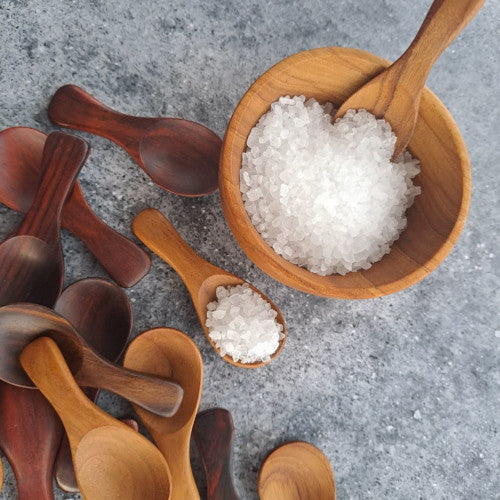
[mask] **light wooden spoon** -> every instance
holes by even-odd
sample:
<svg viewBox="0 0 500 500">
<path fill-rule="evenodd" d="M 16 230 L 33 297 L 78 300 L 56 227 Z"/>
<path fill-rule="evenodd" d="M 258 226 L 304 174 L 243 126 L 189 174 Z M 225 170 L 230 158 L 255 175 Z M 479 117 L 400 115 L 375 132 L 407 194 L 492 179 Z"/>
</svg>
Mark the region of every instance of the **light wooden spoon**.
<svg viewBox="0 0 500 500">
<path fill-rule="evenodd" d="M 156 500 L 167 500 L 170 494 L 171 483 L 168 465 L 158 449 L 144 437 L 125 424 L 113 418 L 88 400 L 75 381 L 56 343 L 48 337 L 40 337 L 27 346 L 20 355 L 20 362 L 29 376 L 59 414 L 68 435 L 79 488 L 86 500 Z"/>
<path fill-rule="evenodd" d="M 258 478 L 258 488 L 260 500 L 275 500 L 279 498 L 289 500 L 335 500 L 336 494 L 333 471 L 327 458 L 317 447 L 305 442 L 298 441 L 287 443 L 278 447 L 271 452 L 261 465 Z"/>
<path fill-rule="evenodd" d="M 198 317 L 203 330 L 212 347 L 221 355 L 219 349 L 210 337 L 206 326 L 207 310 L 207 305 L 216 299 L 216 289 L 220 286 L 233 286 L 247 283 L 246 281 L 224 270 L 213 265 L 199 256 L 183 239 L 161 212 L 155 209 L 149 208 L 137 215 L 132 224 L 133 231 L 140 240 L 156 254 L 174 268 L 183 280 L 191 296 Z M 265 299 L 277 313 L 276 321 L 283 325 L 283 336 L 277 349 L 272 355 L 269 362 L 243 363 L 235 361 L 228 355 L 222 356 L 224 360 L 238 367 L 253 368 L 265 365 L 276 358 L 283 348 L 286 338 L 286 328 L 284 319 L 276 305 L 272 302 L 261 292 L 250 284 L 248 285 Z"/>
<path fill-rule="evenodd" d="M 184 500 L 200 498 L 192 472 L 189 453 L 191 432 L 198 408 L 202 389 L 203 369 L 202 359 L 199 350 L 191 339 L 181 331 L 168 328 L 158 328 L 144 332 L 133 340 L 127 349 L 124 359 L 124 367 L 149 374 L 175 379 L 184 389 L 184 396 L 178 411 L 173 417 L 162 418 L 134 405 L 134 409 L 152 437 L 156 445 L 166 459 L 170 469 L 172 478 L 172 487 L 171 500 Z"/>
<path fill-rule="evenodd" d="M 397 158 L 409 142 L 415 127 L 422 92 L 428 75 L 436 60 L 444 50 L 457 36 L 481 8 L 485 0 L 435 0 L 415 38 L 401 57 L 390 66 L 364 85 L 344 102 L 335 115 L 335 119 L 341 117 L 350 109 L 365 109 L 379 118 L 384 118 L 391 126 L 397 138 L 393 156 L 393 160 Z"/>
</svg>

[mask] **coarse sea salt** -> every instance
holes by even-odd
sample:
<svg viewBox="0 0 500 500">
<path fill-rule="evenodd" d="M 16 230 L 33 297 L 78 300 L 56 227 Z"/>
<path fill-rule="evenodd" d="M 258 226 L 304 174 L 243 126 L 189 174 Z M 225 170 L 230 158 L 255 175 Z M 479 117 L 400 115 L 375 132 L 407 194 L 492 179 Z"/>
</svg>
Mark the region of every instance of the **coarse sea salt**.
<svg viewBox="0 0 500 500">
<path fill-rule="evenodd" d="M 253 224 L 266 242 L 279 254 L 289 261 L 320 275 L 338 274 L 369 268 L 371 264 L 381 259 L 406 226 L 406 211 L 421 190 L 411 181 L 420 171 L 419 161 L 405 151 L 395 162 L 391 162 L 396 137 L 385 120 L 376 118 L 365 110 L 350 110 L 340 119 L 331 124 L 332 104 L 320 105 L 317 101 L 300 96 L 292 97 L 286 96 L 273 103 L 249 134 L 240 172 L 240 185 L 245 208 Z"/>
<path fill-rule="evenodd" d="M 268 362 L 271 356 L 277 350 L 283 337 L 283 326 L 276 321 L 277 313 L 268 301 L 264 299 L 246 284 L 226 287 L 220 286 L 216 289 L 217 300 L 208 304 L 206 324 L 210 337 L 220 351 L 221 356 L 229 355 L 234 361 L 243 363 Z"/>
</svg>

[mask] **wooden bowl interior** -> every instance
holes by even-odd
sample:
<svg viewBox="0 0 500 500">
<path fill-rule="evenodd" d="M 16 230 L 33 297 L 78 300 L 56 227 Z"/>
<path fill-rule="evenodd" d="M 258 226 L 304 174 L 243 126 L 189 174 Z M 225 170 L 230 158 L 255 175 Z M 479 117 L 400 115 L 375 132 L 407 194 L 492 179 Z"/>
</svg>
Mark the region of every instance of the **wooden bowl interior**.
<svg viewBox="0 0 500 500">
<path fill-rule="evenodd" d="M 322 277 L 290 263 L 274 252 L 260 236 L 252 224 L 245 210 L 240 191 L 239 178 L 241 159 L 249 132 L 274 101 L 283 95 L 305 95 L 321 102 L 329 101 L 338 106 L 364 83 L 388 66 L 389 62 L 374 55 L 360 50 L 344 48 L 322 48 L 299 53 L 284 60 L 271 68 L 256 81 L 244 96 L 235 111 L 228 127 L 224 141 L 219 176 L 219 184 L 223 208 L 229 225 L 236 239 L 251 260 L 269 275 L 287 285 L 305 292 L 336 298 L 369 298 L 396 292 L 413 284 L 433 270 L 447 255 L 457 240 L 464 225 L 470 199 L 470 166 L 467 151 L 460 133 L 449 112 L 434 94 L 426 88 L 423 93 L 416 129 L 409 146 L 410 152 L 421 160 L 421 172 L 414 181 L 422 187 L 422 193 L 407 212 L 408 225 L 387 255 L 368 270 Z"/>
</svg>

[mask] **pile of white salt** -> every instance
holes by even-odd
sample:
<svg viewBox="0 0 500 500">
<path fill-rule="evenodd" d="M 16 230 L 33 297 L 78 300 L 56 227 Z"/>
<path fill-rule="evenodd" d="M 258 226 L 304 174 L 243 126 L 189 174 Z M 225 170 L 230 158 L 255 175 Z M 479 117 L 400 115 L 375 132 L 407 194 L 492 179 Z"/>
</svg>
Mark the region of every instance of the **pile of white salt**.
<svg viewBox="0 0 500 500">
<path fill-rule="evenodd" d="M 272 307 L 270 303 L 246 284 L 226 287 L 221 286 L 217 287 L 216 294 L 217 300 L 208 304 L 206 324 L 210 337 L 220 351 L 221 356 L 229 355 L 234 361 L 244 363 L 267 362 L 276 351 L 283 336 L 283 326 L 276 321 L 277 313 Z"/>
<path fill-rule="evenodd" d="M 243 154 L 240 183 L 245 208 L 253 224 L 266 242 L 279 254 L 289 261 L 320 275 L 341 274 L 371 267 L 372 263 L 381 259 L 406 226 L 405 212 L 421 189 L 413 185 L 412 179 L 420 172 L 419 162 L 406 151 L 395 162 L 391 162 L 396 138 L 388 122 L 376 118 L 365 110 L 347 112 L 343 118 L 331 123 L 332 104 L 321 105 L 313 99 L 305 100 L 304 95 L 291 98 L 287 96 L 272 104 L 270 111 L 264 114 L 248 136 L 247 149 Z"/>
</svg>

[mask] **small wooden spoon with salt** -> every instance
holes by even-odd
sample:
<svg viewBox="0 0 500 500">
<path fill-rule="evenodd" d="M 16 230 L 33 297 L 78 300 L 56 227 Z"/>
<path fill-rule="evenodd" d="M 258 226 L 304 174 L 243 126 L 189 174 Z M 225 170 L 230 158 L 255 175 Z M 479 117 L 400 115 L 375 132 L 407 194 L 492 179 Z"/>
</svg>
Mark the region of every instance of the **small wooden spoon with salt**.
<svg viewBox="0 0 500 500">
<path fill-rule="evenodd" d="M 132 341 L 127 349 L 124 360 L 124 367 L 152 375 L 171 378 L 177 381 L 184 389 L 183 400 L 176 414 L 168 418 L 162 418 L 134 405 L 134 409 L 168 463 L 171 472 L 172 482 L 171 500 L 194 500 L 200 498 L 191 468 L 190 459 L 190 444 L 191 432 L 198 408 L 202 390 L 203 366 L 201 355 L 193 341 L 181 331 L 168 328 L 158 328 L 142 333 Z"/>
<path fill-rule="evenodd" d="M 485 0 L 434 0 L 434 1 L 415 38 L 401 57 L 390 66 L 364 85 L 343 103 L 337 112 L 334 119 L 341 117 L 350 109 L 365 109 L 378 118 L 384 118 L 391 126 L 397 138 L 393 155 L 393 161 L 397 158 L 407 145 L 414 131 L 422 92 L 428 75 L 436 60 L 444 50 L 457 36 L 481 8 Z"/>
<path fill-rule="evenodd" d="M 20 362 L 29 376 L 59 414 L 68 435 L 78 484 L 84 498 L 88 500 L 167 500 L 170 494 L 171 483 L 168 465 L 159 450 L 143 436 L 125 424 L 113 418 L 95 405 L 85 396 L 75 381 L 56 343 L 48 337 L 40 337 L 28 345 L 20 355 Z"/>
<path fill-rule="evenodd" d="M 155 209 L 149 208 L 138 214 L 131 225 L 136 236 L 157 255 L 172 266 L 183 280 L 191 296 L 198 317 L 204 333 L 214 349 L 221 355 L 220 351 L 210 336 L 206 326 L 207 312 L 207 305 L 216 299 L 216 289 L 220 286 L 233 286 L 245 284 L 246 281 L 224 270 L 213 265 L 199 256 L 183 239 L 161 212 Z M 276 351 L 271 355 L 271 359 L 266 362 L 242 363 L 234 360 L 228 355 L 222 356 L 224 360 L 236 366 L 246 368 L 256 368 L 267 364 L 278 356 L 284 345 L 286 338 L 286 328 L 284 319 L 276 305 L 272 302 L 261 292 L 250 284 L 248 285 L 265 299 L 277 313 L 276 321 L 283 326 L 283 336 Z"/>
</svg>

